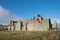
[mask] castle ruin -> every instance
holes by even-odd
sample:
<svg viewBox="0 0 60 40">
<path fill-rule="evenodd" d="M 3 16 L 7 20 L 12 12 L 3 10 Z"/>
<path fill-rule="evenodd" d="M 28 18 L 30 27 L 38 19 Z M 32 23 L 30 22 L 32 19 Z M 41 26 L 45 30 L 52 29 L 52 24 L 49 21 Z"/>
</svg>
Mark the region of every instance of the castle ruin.
<svg viewBox="0 0 60 40">
<path fill-rule="evenodd" d="M 45 19 L 40 15 L 38 14 L 37 18 L 34 17 L 28 20 L 23 21 L 19 20 L 16 21 L 10 20 L 8 26 L 8 30 L 12 30 L 21 31 L 45 31 L 52 30 L 52 28 L 57 29 L 56 28 L 56 23 L 55 25 L 54 23 L 55 26 L 52 26 L 51 21 L 50 19 Z M 54 27 L 55 27 L 55 28 L 54 28 Z"/>
</svg>

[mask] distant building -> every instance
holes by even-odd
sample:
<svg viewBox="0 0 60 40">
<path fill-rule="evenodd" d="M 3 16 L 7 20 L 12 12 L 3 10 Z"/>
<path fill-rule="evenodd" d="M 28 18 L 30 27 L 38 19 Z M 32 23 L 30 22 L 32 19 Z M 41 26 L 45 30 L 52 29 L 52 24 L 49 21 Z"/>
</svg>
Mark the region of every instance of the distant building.
<svg viewBox="0 0 60 40">
<path fill-rule="evenodd" d="M 1 23 L 0 27 L 0 31 L 3 30 L 8 30 L 8 26 L 6 25 L 2 25 Z"/>
</svg>

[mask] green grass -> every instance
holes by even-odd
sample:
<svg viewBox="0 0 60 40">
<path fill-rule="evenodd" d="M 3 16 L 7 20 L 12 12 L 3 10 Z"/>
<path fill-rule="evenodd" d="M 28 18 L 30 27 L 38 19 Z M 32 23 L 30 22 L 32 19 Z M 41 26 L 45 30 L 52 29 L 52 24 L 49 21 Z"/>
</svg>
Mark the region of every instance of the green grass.
<svg viewBox="0 0 60 40">
<path fill-rule="evenodd" d="M 31 40 L 31 38 L 43 35 L 44 34 L 48 32 L 43 31 L 45 32 L 33 31 L 34 32 L 26 31 L 0 31 L 0 40 L 29 40 L 30 39 Z"/>
</svg>

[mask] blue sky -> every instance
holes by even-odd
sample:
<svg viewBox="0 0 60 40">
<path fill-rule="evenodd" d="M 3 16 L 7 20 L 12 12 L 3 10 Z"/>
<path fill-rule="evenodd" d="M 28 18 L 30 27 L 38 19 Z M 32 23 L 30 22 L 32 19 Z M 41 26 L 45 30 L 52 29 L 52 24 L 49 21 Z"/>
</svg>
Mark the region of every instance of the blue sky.
<svg viewBox="0 0 60 40">
<path fill-rule="evenodd" d="M 59 23 L 60 17 L 60 0 L 0 0 L 0 4 L 1 8 L 5 8 L 4 9 L 9 11 L 9 14 L 7 13 L 9 17 L 9 15 L 10 15 L 20 18 L 27 19 L 37 15 L 39 13 L 45 18 L 49 18 L 53 21 L 58 21 Z M 1 22 L 0 20 L 1 23 L 4 22 L 2 23 L 6 22 L 4 21 Z M 7 15 L 3 15 L 6 16 L 7 16 Z M 3 12 L 2 14 L 4 14 Z"/>
</svg>

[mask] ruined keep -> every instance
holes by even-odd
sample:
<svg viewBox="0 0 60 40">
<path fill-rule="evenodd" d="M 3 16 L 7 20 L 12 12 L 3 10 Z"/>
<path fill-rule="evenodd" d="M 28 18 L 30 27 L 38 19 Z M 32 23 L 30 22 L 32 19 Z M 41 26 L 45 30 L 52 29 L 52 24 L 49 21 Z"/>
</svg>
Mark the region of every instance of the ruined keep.
<svg viewBox="0 0 60 40">
<path fill-rule="evenodd" d="M 10 20 L 8 26 L 8 30 L 12 30 L 21 31 L 47 31 L 52 29 L 52 27 L 51 20 L 49 19 L 45 19 L 40 15 L 38 13 L 38 16 L 36 18 L 34 17 L 28 20 L 23 21 L 19 20 L 16 21 Z"/>
</svg>

